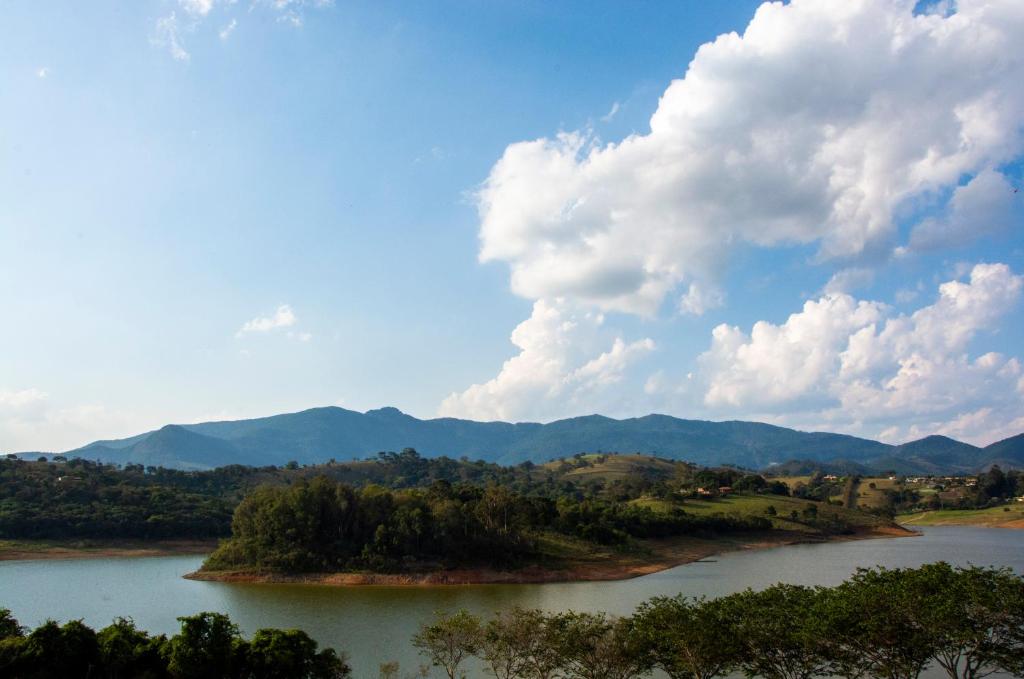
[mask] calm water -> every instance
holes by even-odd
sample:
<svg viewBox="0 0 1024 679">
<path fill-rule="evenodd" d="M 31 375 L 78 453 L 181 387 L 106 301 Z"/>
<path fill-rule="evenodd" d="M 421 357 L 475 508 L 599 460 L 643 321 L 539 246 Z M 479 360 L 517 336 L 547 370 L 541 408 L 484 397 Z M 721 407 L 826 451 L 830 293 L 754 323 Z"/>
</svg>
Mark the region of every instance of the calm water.
<svg viewBox="0 0 1024 679">
<path fill-rule="evenodd" d="M 0 607 L 10 608 L 22 624 L 35 626 L 50 616 L 62 620 L 78 618 L 95 627 L 105 626 L 116 616 L 131 616 L 140 627 L 154 632 L 174 633 L 178 628 L 176 617 L 206 610 L 226 612 L 248 635 L 260 627 L 303 628 L 322 644 L 349 651 L 356 677 L 375 677 L 379 662 L 398 659 L 409 670 L 421 662 L 408 642 L 418 624 L 436 610 L 464 608 L 484 614 L 516 604 L 550 610 L 600 610 L 625 614 L 652 596 L 677 594 L 719 596 L 750 587 L 757 589 L 778 582 L 813 585 L 835 585 L 861 566 L 909 567 L 940 560 L 961 564 L 1008 566 L 1024 574 L 1024 531 L 957 527 L 926 528 L 920 537 L 791 546 L 722 555 L 711 561 L 691 564 L 636 579 L 618 582 L 526 585 L 461 586 L 434 588 L 283 586 L 194 582 L 179 577 L 199 567 L 201 557 L 176 557 L 0 562 Z"/>
</svg>

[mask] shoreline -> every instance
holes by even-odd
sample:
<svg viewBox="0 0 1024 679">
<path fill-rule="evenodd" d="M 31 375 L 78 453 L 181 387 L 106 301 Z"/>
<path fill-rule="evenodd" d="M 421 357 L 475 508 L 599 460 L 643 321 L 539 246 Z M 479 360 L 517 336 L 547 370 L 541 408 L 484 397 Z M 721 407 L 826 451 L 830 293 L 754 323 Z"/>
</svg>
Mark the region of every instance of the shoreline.
<svg viewBox="0 0 1024 679">
<path fill-rule="evenodd" d="M 899 524 L 906 528 L 948 527 L 954 527 L 995 528 L 1009 530 L 1024 530 L 1024 519 L 1016 519 L 1000 522 L 965 521 L 945 520 L 929 520 L 926 513 L 913 515 L 909 515 L 907 521 Z"/>
<path fill-rule="evenodd" d="M 144 540 L 114 540 L 80 539 L 76 540 L 0 540 L 0 561 L 61 560 L 107 558 L 127 558 L 196 555 L 207 555 L 218 546 L 219 539 L 163 540 L 150 541 Z"/>
<path fill-rule="evenodd" d="M 913 537 L 920 533 L 898 526 L 887 526 L 860 531 L 850 535 L 816 536 L 788 531 L 712 540 L 692 537 L 639 541 L 649 551 L 645 554 L 617 555 L 573 563 L 564 568 L 545 568 L 535 565 L 516 570 L 476 569 L 455 569 L 439 571 L 400 573 L 353 572 L 292 574 L 237 571 L 194 572 L 182 576 L 187 579 L 202 581 L 255 584 L 294 584 L 348 587 L 371 586 L 406 587 L 423 587 L 498 584 L 532 584 L 626 580 L 666 570 L 677 566 L 700 561 L 712 556 L 730 552 L 772 548 L 790 545 L 882 538 Z"/>
</svg>

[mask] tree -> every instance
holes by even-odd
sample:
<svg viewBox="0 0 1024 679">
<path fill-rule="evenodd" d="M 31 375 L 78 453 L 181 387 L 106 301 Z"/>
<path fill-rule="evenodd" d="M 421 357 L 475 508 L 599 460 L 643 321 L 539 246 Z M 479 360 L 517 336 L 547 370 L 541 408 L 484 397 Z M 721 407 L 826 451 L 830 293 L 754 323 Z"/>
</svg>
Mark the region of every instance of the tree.
<svg viewBox="0 0 1024 679">
<path fill-rule="evenodd" d="M 79 620 L 70 621 L 61 626 L 54 621 L 49 620 L 29 634 L 22 647 L 18 665 L 27 669 L 25 675 L 37 679 L 62 679 L 66 677 L 85 677 L 96 671 L 100 666 L 99 649 L 95 632 Z"/>
<path fill-rule="evenodd" d="M 112 624 L 101 630 L 97 635 L 101 664 L 110 679 L 145 677 L 155 678 L 168 676 L 166 665 L 162 652 L 166 639 L 163 635 L 151 637 L 145 632 L 137 629 L 131 618 L 117 618 Z"/>
<path fill-rule="evenodd" d="M 947 563 L 940 562 L 912 570 L 900 571 L 899 575 L 916 603 L 909 612 L 917 627 L 927 631 L 935 662 L 953 679 L 980 679 L 998 671 L 1019 675 L 1024 674 L 1024 582 L 1007 569 L 972 567 L 955 569 Z"/>
<path fill-rule="evenodd" d="M 225 614 L 204 612 L 197 615 L 177 618 L 182 624 L 181 631 L 169 641 L 169 658 L 168 667 L 172 676 L 183 679 L 222 679 L 236 676 L 244 660 L 245 649 L 242 645 L 238 629 Z"/>
<path fill-rule="evenodd" d="M 0 639 L 4 639 L 8 637 L 20 637 L 24 635 L 24 630 L 13 616 L 10 610 L 5 608 L 0 608 Z"/>
<path fill-rule="evenodd" d="M 833 672 L 847 676 L 866 675 L 891 679 L 916 679 L 935 652 L 934 639 L 914 618 L 914 609 L 921 604 L 920 594 L 902 571 L 881 569 L 873 570 L 859 569 L 853 577 L 836 588 L 821 592 L 818 605 L 814 607 L 815 617 L 825 625 L 819 634 L 831 657 Z"/>
<path fill-rule="evenodd" d="M 729 673 L 741 651 L 740 641 L 732 633 L 726 608 L 717 601 L 698 600 L 694 601 L 679 595 L 672 598 L 656 598 L 644 603 L 637 611 L 634 624 L 644 650 L 653 665 L 661 669 L 672 679 L 709 679 Z"/>
<path fill-rule="evenodd" d="M 482 631 L 480 620 L 465 610 L 461 610 L 449 617 L 442 612 L 437 613 L 433 622 L 423 624 L 413 638 L 413 645 L 424 655 L 428 657 L 432 665 L 442 667 L 450 679 L 458 679 L 465 676 L 459 668 L 466 659 L 479 651 L 482 638 Z"/>
<path fill-rule="evenodd" d="M 748 590 L 722 598 L 719 602 L 723 618 L 731 621 L 732 636 L 741 642 L 737 665 L 749 677 L 759 676 L 768 679 L 806 679 L 824 673 L 829 665 L 822 646 L 822 640 L 812 612 L 819 596 L 818 590 L 801 586 L 778 584 L 759 592 Z"/>
<path fill-rule="evenodd" d="M 633 632 L 631 620 L 613 618 L 604 614 L 568 612 L 554 616 L 548 620 L 554 631 L 554 638 L 563 669 L 571 679 L 630 679 L 646 675 L 649 665 L 638 636 Z"/>
<path fill-rule="evenodd" d="M 498 679 L 512 679 L 525 676 L 531 666 L 531 652 L 535 647 L 538 631 L 536 616 L 518 607 L 498 613 L 484 626 L 480 644 L 480 655 L 487 665 L 490 672 Z"/>
</svg>

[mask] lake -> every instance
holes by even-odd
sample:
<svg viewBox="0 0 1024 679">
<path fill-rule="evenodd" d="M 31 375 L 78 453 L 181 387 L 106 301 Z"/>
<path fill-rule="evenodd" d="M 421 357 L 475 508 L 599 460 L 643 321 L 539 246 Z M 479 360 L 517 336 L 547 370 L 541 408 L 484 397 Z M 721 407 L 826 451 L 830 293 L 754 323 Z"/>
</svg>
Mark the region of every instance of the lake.
<svg viewBox="0 0 1024 679">
<path fill-rule="evenodd" d="M 228 613 L 247 635 L 261 627 L 301 628 L 323 644 L 348 651 L 356 678 L 376 677 L 378 663 L 398 659 L 404 668 L 412 669 L 421 662 L 409 642 L 419 623 L 437 610 L 465 609 L 484 614 L 516 604 L 550 610 L 602 610 L 625 615 L 651 596 L 677 594 L 719 596 L 750 587 L 757 589 L 779 582 L 812 585 L 835 585 L 861 566 L 911 567 L 940 560 L 961 564 L 1008 566 L 1018 573 L 1024 573 L 1024 531 L 967 527 L 930 527 L 917 537 L 797 545 L 727 554 L 631 580 L 608 582 L 436 587 L 432 588 L 382 587 L 339 588 L 311 585 L 258 585 L 189 581 L 180 576 L 199 567 L 201 557 L 113 558 L 54 561 L 0 562 L 0 607 L 9 607 L 23 625 L 35 626 L 49 617 L 64 620 L 79 618 L 99 629 L 117 616 L 131 616 L 142 629 L 172 634 L 179 628 L 175 617 L 207 610 Z"/>
</svg>

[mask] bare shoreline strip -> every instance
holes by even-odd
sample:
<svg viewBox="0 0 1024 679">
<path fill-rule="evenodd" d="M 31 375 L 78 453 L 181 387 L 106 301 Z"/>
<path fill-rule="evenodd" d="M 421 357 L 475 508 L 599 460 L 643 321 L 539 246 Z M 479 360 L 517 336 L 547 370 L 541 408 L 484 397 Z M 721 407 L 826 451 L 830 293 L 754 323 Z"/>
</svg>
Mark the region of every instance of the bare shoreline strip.
<svg viewBox="0 0 1024 679">
<path fill-rule="evenodd" d="M 217 547 L 218 540 L 164 540 L 154 541 L 134 540 L 130 541 L 116 540 L 74 540 L 64 541 L 0 540 L 0 561 L 55 560 L 170 556 L 183 555 L 207 555 Z"/>
<path fill-rule="evenodd" d="M 708 540 L 693 538 L 645 541 L 641 543 L 651 552 L 645 557 L 625 555 L 573 564 L 561 569 L 546 569 L 535 566 L 506 571 L 487 569 L 457 569 L 419 573 L 386 574 L 366 572 L 317 573 L 297 574 L 238 572 L 195 572 L 183 576 L 191 580 L 259 584 L 294 584 L 340 586 L 426 587 L 493 584 L 525 584 L 625 580 L 657 572 L 726 552 L 770 548 L 787 545 L 877 538 L 910 537 L 919 533 L 895 526 L 864 531 L 851 535 L 820 538 L 796 533 L 762 534 L 751 540 Z"/>
</svg>

